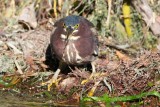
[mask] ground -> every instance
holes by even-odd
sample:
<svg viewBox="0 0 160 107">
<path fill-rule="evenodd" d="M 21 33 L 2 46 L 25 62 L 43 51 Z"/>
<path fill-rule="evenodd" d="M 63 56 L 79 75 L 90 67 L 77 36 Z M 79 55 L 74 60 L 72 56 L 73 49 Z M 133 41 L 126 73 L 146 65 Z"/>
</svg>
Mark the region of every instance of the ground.
<svg viewBox="0 0 160 107">
<path fill-rule="evenodd" d="M 88 67 L 79 67 L 81 68 L 75 66 L 67 69 L 61 73 L 60 72 L 59 79 L 61 77 L 58 88 L 53 85 L 50 92 L 47 91 L 47 85 L 43 86 L 42 83 L 45 82 L 51 78 L 58 65 L 57 64 L 48 52 L 48 48 L 51 30 L 47 30 L 43 28 L 38 28 L 38 29 L 22 32 L 19 31 L 12 33 L 1 32 L 1 45 L 0 49 L 3 50 L 0 52 L 1 66 L 1 77 L 3 81 L 1 86 L 3 90 L 8 91 L 26 99 L 31 95 L 35 101 L 39 101 L 41 99 L 45 99 L 46 102 L 52 99 L 55 104 L 78 104 L 82 96 L 86 96 L 95 85 L 96 80 L 101 82 L 96 86 L 95 92 L 90 94 L 96 96 L 101 96 L 106 93 L 111 96 L 119 96 L 141 94 L 139 93 L 145 92 L 154 91 L 152 90 L 160 91 L 159 89 L 160 53 L 157 51 L 149 51 L 145 50 L 142 52 L 133 53 L 132 55 L 127 54 L 121 50 L 114 47 L 109 46 L 103 41 L 109 41 L 109 39 L 105 37 L 99 37 L 99 49 L 100 53 L 96 61 L 96 68 L 97 76 L 96 76 L 85 84 L 81 84 L 82 80 L 89 78 L 91 71 Z M 153 101 L 148 101 L 148 96 L 143 100 L 153 105 Z M 151 98 L 158 104 L 158 99 L 155 97 Z"/>
<path fill-rule="evenodd" d="M 102 107 L 109 106 L 116 106 L 129 107 L 131 106 L 156 107 L 160 106 L 160 45 L 159 31 L 160 21 L 160 4 L 159 0 L 81 0 L 83 1 L 75 0 L 35 0 L 27 0 L 22 1 L 18 0 L 2 0 L 0 3 L 0 78 L 0 106 L 5 107 L 20 107 L 18 106 L 28 107 L 69 106 L 98 106 Z M 98 32 L 99 46 L 99 55 L 95 61 L 96 75 L 84 84 L 84 81 L 90 77 L 92 69 L 90 64 L 83 66 L 69 66 L 58 75 L 59 82 L 58 86 L 52 85 L 49 92 L 47 85 L 42 84 L 51 79 L 58 67 L 58 61 L 50 52 L 50 47 L 49 45 L 51 32 L 52 32 L 55 21 L 65 16 L 74 15 L 72 14 L 83 16 L 93 23 Z"/>
</svg>

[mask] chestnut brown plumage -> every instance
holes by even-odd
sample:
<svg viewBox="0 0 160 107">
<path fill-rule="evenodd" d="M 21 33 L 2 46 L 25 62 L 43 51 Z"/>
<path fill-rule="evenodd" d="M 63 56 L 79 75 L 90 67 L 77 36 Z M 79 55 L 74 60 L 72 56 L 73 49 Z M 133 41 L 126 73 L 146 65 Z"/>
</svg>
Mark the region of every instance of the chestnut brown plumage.
<svg viewBox="0 0 160 107">
<path fill-rule="evenodd" d="M 98 44 L 97 33 L 92 23 L 86 19 L 81 16 L 78 16 L 72 15 L 61 19 L 56 22 L 55 21 L 53 33 L 51 34 L 50 43 L 52 53 L 61 63 L 58 68 L 51 81 L 53 83 L 55 83 L 57 79 L 58 75 L 61 70 L 63 66 L 63 64 L 72 65 L 81 65 L 89 63 L 91 63 L 92 67 L 92 72 L 95 72 L 95 68 L 92 62 L 93 62 L 98 54 Z"/>
</svg>

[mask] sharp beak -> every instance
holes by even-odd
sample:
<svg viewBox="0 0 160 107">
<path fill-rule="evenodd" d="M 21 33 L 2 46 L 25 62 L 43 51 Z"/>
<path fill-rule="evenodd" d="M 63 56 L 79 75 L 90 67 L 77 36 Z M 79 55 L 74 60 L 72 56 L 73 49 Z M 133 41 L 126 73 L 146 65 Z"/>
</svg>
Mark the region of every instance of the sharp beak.
<svg viewBox="0 0 160 107">
<path fill-rule="evenodd" d="M 68 44 L 68 40 L 69 36 L 73 31 L 74 29 L 70 26 L 69 25 L 66 29 L 67 33 L 66 44 L 67 45 Z"/>
<path fill-rule="evenodd" d="M 74 29 L 70 26 L 69 25 L 66 29 L 68 37 L 71 33 L 72 33 Z"/>
</svg>

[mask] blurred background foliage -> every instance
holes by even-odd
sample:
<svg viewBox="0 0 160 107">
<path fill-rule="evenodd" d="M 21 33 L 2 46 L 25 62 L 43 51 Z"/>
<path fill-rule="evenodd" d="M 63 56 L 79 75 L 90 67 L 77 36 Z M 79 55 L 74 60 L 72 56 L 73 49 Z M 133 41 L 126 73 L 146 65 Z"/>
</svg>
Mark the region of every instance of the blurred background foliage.
<svg viewBox="0 0 160 107">
<path fill-rule="evenodd" d="M 37 27 L 30 27 L 34 29 L 45 25 L 49 23 L 55 24 L 53 23 L 58 19 L 71 14 L 80 15 L 85 17 L 92 22 L 96 27 L 99 33 L 99 36 L 103 37 L 107 37 L 109 40 L 105 42 L 108 42 L 115 45 L 119 45 L 121 44 L 123 48 L 130 47 L 134 48 L 135 50 L 143 48 L 148 49 L 154 49 L 156 46 L 158 42 L 158 38 L 152 33 L 140 14 L 134 7 L 132 3 L 132 0 L 100 0 L 1 0 L 0 3 L 0 30 L 5 30 L 9 31 L 10 30 L 12 31 L 19 28 L 18 24 L 20 21 L 19 17 L 23 14 L 27 14 L 27 12 L 22 10 L 24 10 L 27 6 L 33 5 L 34 9 L 31 16 L 35 16 L 36 20 L 35 25 Z M 160 15 L 160 4 L 159 0 L 146 0 L 153 11 L 156 15 Z M 25 22 L 24 21 L 23 25 L 27 23 Z M 27 27 L 31 25 L 27 24 Z M 28 9 L 32 9 L 33 8 L 26 8 Z M 144 0 L 139 0 L 142 1 L 146 1 Z M 29 23 L 31 22 L 26 22 Z"/>
</svg>

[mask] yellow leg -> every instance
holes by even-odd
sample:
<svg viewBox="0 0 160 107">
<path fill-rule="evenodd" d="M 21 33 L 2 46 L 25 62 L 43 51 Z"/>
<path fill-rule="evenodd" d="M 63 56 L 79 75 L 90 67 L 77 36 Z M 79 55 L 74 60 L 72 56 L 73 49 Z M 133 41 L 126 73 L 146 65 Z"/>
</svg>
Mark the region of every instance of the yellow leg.
<svg viewBox="0 0 160 107">
<path fill-rule="evenodd" d="M 86 83 L 93 78 L 96 73 L 95 66 L 95 62 L 91 62 L 92 70 L 92 72 L 89 78 L 87 79 L 82 81 L 81 84 L 85 84 Z"/>
<path fill-rule="evenodd" d="M 89 78 L 85 80 L 82 81 L 81 84 L 85 84 L 86 83 L 90 80 L 94 78 L 92 77 L 97 77 L 101 74 L 97 73 L 99 74 L 96 74 L 95 66 L 95 62 L 91 62 L 92 70 L 92 72 Z M 98 82 L 95 82 L 94 86 L 92 88 L 88 93 L 89 98 L 90 97 L 93 96 L 94 93 L 97 87 L 101 81 L 96 81 Z"/>
<path fill-rule="evenodd" d="M 92 72 L 90 78 L 92 78 L 96 72 L 95 67 L 95 62 L 91 62 L 92 70 Z"/>
<path fill-rule="evenodd" d="M 58 86 L 58 81 L 59 83 L 58 76 L 61 70 L 58 68 L 55 73 L 53 77 L 51 77 L 53 78 L 48 81 L 49 84 L 48 85 L 48 91 L 50 91 L 52 84 L 56 84 L 54 85 Z"/>
<path fill-rule="evenodd" d="M 61 63 L 60 61 L 59 66 L 54 75 L 50 80 L 44 83 L 41 84 L 44 85 L 48 84 L 48 91 L 50 91 L 52 84 L 55 84 L 57 88 L 58 84 L 58 81 L 59 83 L 60 79 L 58 79 L 58 76 L 63 67 L 64 63 L 62 61 Z"/>
</svg>

